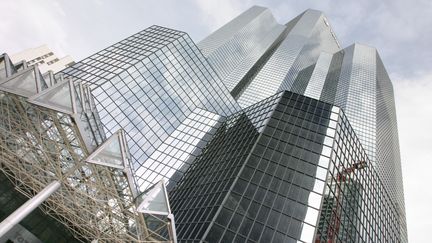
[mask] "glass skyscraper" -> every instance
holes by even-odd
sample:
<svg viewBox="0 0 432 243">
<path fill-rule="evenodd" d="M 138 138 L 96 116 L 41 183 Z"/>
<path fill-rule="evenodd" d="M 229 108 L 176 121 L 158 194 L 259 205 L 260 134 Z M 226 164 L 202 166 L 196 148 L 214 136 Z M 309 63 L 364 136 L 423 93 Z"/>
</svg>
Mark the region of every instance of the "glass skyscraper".
<svg viewBox="0 0 432 243">
<path fill-rule="evenodd" d="M 174 183 L 180 177 L 197 146 L 202 146 L 204 137 L 218 121 L 220 115 L 227 116 L 238 110 L 239 107 L 191 39 L 186 33 L 157 26 L 153 26 L 95 54 L 62 71 L 62 75 L 80 80 L 89 86 L 95 98 L 95 102 L 103 127 L 109 136 L 122 127 L 126 132 L 133 161 L 134 172 L 139 186 L 143 190 L 164 178 Z"/>
<path fill-rule="evenodd" d="M 246 107 L 273 94 L 277 91 L 287 90 L 336 105 L 344 110 L 369 159 L 371 164 L 376 170 L 398 211 L 401 223 L 402 238 L 406 241 L 406 227 L 402 177 L 394 98 L 392 85 L 378 52 L 375 48 L 359 44 L 354 44 L 342 49 L 327 19 L 321 12 L 314 10 L 307 10 L 287 23 L 279 38 L 275 38 L 274 43 L 259 57 L 254 65 L 246 71 L 247 75 L 238 77 L 238 89 L 231 92 L 241 107 Z M 205 55 L 210 42 L 214 41 L 217 48 L 213 47 L 207 57 L 210 62 L 217 62 L 219 66 L 225 65 L 226 60 L 214 58 L 220 53 L 224 53 L 235 41 L 237 46 L 248 42 L 234 37 L 243 30 L 237 30 L 233 24 L 246 19 L 246 13 L 255 14 L 255 18 L 260 18 L 255 9 L 260 7 L 253 7 L 206 38 L 199 44 L 204 43 L 203 51 Z M 265 32 L 256 27 L 253 36 L 269 36 Z M 226 34 L 224 39 L 218 35 L 235 30 L 234 33 Z M 245 59 L 248 57 L 239 52 L 234 52 Z M 271 24 L 260 22 L 269 25 L 268 29 L 275 28 Z M 241 65 L 229 63 L 232 66 Z"/>
<path fill-rule="evenodd" d="M 407 242 L 403 189 L 394 98 L 392 84 L 376 49 L 365 45 L 354 44 L 342 49 L 325 15 L 317 10 L 307 10 L 285 24 L 278 23 L 267 8 L 254 6 L 196 44 L 186 33 L 158 26 L 152 26 L 96 53 L 53 75 L 44 77 L 34 68 L 31 87 L 26 80 L 14 86 L 19 67 L 10 64 L 7 55 L 0 59 L 0 100 L 10 96 L 26 105 L 28 97 L 31 107 L 45 106 L 45 92 L 61 98 L 70 88 L 74 110 L 67 124 L 76 127 L 76 137 L 81 138 L 82 158 L 93 158 L 90 153 L 120 134 L 125 137 L 119 140 L 130 169 L 122 178 L 124 184 L 130 185 L 130 191 L 116 195 L 120 201 L 127 195 L 127 205 L 160 198 L 151 191 L 164 180 L 169 198 L 168 209 L 174 214 L 176 231 L 158 230 L 154 240 L 170 239 L 183 242 Z M 116 240 L 132 235 L 137 238 L 123 238 L 130 241 L 142 237 L 138 225 L 147 233 L 159 228 L 160 219 L 140 214 L 138 209 L 131 206 L 134 218 L 130 220 L 110 218 L 104 226 Z M 15 130 L 7 126 L 2 145 L 4 153 Z M 80 235 L 73 231 L 74 239 L 97 239 L 97 233 Z M 7 99 L 0 108 L 8 114 L 15 109 Z M 105 175 L 101 174 L 96 179 L 107 182 Z M 120 235 L 116 233 L 117 225 L 123 227 Z M 65 155 L 64 161 L 75 161 Z M 83 107 L 77 114 L 77 104 Z M 116 210 L 124 212 L 121 204 Z M 11 173 L 9 166 L 3 173 Z M 143 200 L 138 194 L 148 196 Z"/>
<path fill-rule="evenodd" d="M 172 206 L 177 218 L 177 233 L 180 239 L 185 242 L 280 242 L 401 242 L 400 222 L 396 208 L 349 122 L 344 112 L 336 106 L 287 91 L 283 91 L 229 117 L 217 130 L 214 137 L 171 194 Z"/>
</svg>

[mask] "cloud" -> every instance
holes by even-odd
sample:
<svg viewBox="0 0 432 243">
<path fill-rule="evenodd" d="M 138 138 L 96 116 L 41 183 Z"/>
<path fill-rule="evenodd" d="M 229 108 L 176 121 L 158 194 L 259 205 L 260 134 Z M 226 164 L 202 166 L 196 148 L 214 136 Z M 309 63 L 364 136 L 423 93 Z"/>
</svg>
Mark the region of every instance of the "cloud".
<svg viewBox="0 0 432 243">
<path fill-rule="evenodd" d="M 228 0 L 208 1 L 194 0 L 193 3 L 197 6 L 199 10 L 200 24 L 207 28 L 208 33 L 210 33 L 217 29 L 221 27 L 228 22 L 244 11 L 248 8 L 252 6 L 251 1 L 247 0 L 243 1 L 232 1 Z"/>
<path fill-rule="evenodd" d="M 235 16 L 239 14 L 243 8 L 238 6 L 243 5 L 236 2 L 227 0 L 215 1 L 203 1 L 195 0 L 195 3 L 199 8 L 203 17 L 203 20 L 210 29 L 215 29 L 213 28 L 219 27 L 225 24 L 231 20 L 233 16 Z"/>
<path fill-rule="evenodd" d="M 427 106 L 432 103 L 432 75 L 429 70 L 432 63 L 432 53 L 429 46 L 432 41 L 432 19 L 429 15 L 432 11 L 432 0 L 385 0 L 381 1 L 311 0 L 298 1 L 290 0 L 182 0 L 169 0 L 149 1 L 131 0 L 127 2 L 110 0 L 92 0 L 59 1 L 41 0 L 37 1 L 25 0 L 1 0 L 2 12 L 0 16 L 0 41 L 3 52 L 12 53 L 47 43 L 59 56 L 69 54 L 79 60 L 151 25 L 155 24 L 186 31 L 197 42 L 254 4 L 269 8 L 280 23 L 285 23 L 308 8 L 320 10 L 325 13 L 343 46 L 347 46 L 354 42 L 360 42 L 377 47 L 393 81 L 395 90 L 405 188 L 409 233 L 411 242 L 429 242 L 428 231 L 431 227 L 432 209 L 428 204 L 432 199 L 432 191 L 423 188 L 428 184 L 432 147 L 431 134 L 432 128 L 431 107 Z"/>
<path fill-rule="evenodd" d="M 4 51 L 11 53 L 19 52 L 24 49 L 38 46 L 46 43 L 60 56 L 64 54 L 68 46 L 68 37 L 67 30 L 62 26 L 61 21 L 65 14 L 60 4 L 49 1 L 31 1 L 18 0 L 14 1 L 2 1 L 2 14 L 0 18 L 0 42 Z"/>
<path fill-rule="evenodd" d="M 203 26 L 209 33 L 215 30 L 248 8 L 253 5 L 260 5 L 269 8 L 280 23 L 285 23 L 306 9 L 311 8 L 323 11 L 327 16 L 343 48 L 355 42 L 363 43 L 377 48 L 388 70 L 405 78 L 412 76 L 417 72 L 427 70 L 432 62 L 432 52 L 426 52 L 432 40 L 432 31 L 427 31 L 432 24 L 432 18 L 429 17 L 432 10 L 432 1 L 418 0 L 408 1 L 404 0 L 364 1 L 328 0 L 319 1 L 307 0 L 303 1 L 283 0 L 260 0 L 232 1 L 228 0 L 214 1 L 193 0 L 193 5 L 198 7 L 199 13 L 193 17 L 198 17 L 194 25 Z M 206 36 L 200 34 L 196 42 Z"/>
<path fill-rule="evenodd" d="M 399 79 L 395 74 L 397 82 L 393 82 L 394 86 L 397 111 L 399 133 L 403 174 L 404 180 L 405 201 L 407 214 L 408 234 L 411 242 L 429 242 L 430 238 L 428 232 L 432 227 L 432 222 L 430 218 L 432 215 L 432 209 L 429 204 L 432 200 L 432 191 L 428 189 L 430 175 L 432 158 L 432 138 L 430 134 L 432 130 L 432 91 L 432 72 L 419 74 L 415 77 L 408 79 Z"/>
<path fill-rule="evenodd" d="M 376 47 L 379 51 L 388 70 L 396 74 L 405 78 L 411 77 L 420 71 L 427 71 L 432 60 L 432 52 L 424 52 L 429 48 L 432 37 L 432 32 L 428 30 L 432 24 L 432 20 L 429 15 L 432 10 L 432 2 L 428 1 L 420 0 L 407 1 L 403 0 L 395 0 L 391 1 L 386 0 L 382 1 L 359 1 L 347 3 L 344 1 L 335 2 L 344 8 L 336 8 L 332 7 L 327 12 L 331 20 L 335 21 L 335 32 L 342 41 L 345 46 L 353 42 L 361 42 Z"/>
</svg>

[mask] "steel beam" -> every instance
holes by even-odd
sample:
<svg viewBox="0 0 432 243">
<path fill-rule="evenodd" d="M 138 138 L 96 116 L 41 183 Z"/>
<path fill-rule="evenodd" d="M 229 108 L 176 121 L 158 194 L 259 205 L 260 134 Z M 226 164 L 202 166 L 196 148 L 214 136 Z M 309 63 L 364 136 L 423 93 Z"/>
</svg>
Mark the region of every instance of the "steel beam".
<svg viewBox="0 0 432 243">
<path fill-rule="evenodd" d="M 17 224 L 27 216 L 35 209 L 39 206 L 50 196 L 60 188 L 61 184 L 59 181 L 53 181 L 41 191 L 34 196 L 34 197 L 30 199 L 0 223 L 0 238 L 4 235 Z"/>
</svg>

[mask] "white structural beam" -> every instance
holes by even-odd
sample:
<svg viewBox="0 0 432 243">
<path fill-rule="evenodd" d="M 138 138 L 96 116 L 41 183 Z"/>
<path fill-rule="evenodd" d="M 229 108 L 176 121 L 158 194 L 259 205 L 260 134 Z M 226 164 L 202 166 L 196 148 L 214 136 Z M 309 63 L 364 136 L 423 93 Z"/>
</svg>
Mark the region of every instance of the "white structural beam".
<svg viewBox="0 0 432 243">
<path fill-rule="evenodd" d="M 59 181 L 53 181 L 41 191 L 32 198 L 30 199 L 0 223 L 0 238 L 4 235 L 17 224 L 27 216 L 35 209 L 39 206 L 50 196 L 59 189 L 61 185 Z"/>
</svg>

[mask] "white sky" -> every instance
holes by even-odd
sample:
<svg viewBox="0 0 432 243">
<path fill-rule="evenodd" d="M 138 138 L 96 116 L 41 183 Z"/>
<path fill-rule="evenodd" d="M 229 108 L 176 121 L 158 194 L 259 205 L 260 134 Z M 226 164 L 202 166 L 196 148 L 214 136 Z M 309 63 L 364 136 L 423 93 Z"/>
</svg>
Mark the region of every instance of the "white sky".
<svg viewBox="0 0 432 243">
<path fill-rule="evenodd" d="M 53 1 L 47 0 L 0 0 L 0 46 L 3 52 L 11 54 L 24 49 L 46 44 L 59 56 L 70 54 L 77 62 L 91 54 L 154 24 L 169 27 L 187 32 L 197 42 L 251 6 L 258 5 L 270 8 L 280 23 L 285 23 L 306 9 L 311 8 L 323 11 L 328 18 L 343 48 L 354 42 L 367 44 L 377 48 L 392 79 L 395 91 L 398 116 L 409 238 L 411 242 L 429 242 L 432 225 L 432 191 L 430 187 L 432 172 L 432 77 L 432 16 L 432 0 L 364 0 L 360 1 L 336 0 L 305 0 L 301 1 L 289 0 L 270 0 L 266 1 L 252 0 L 136 0 L 125 1 L 81 0 L 68 1 L 64 0 Z"/>
</svg>

